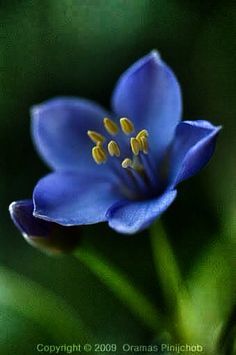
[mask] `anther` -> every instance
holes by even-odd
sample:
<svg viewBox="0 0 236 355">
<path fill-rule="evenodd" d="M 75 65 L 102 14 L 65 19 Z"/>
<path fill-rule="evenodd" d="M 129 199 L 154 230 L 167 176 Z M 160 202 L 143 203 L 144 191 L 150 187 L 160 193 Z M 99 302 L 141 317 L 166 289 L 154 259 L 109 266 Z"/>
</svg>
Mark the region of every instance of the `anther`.
<svg viewBox="0 0 236 355">
<path fill-rule="evenodd" d="M 95 131 L 92 131 L 88 130 L 87 133 L 90 139 L 96 144 L 99 142 L 102 143 L 105 141 L 105 137 L 99 133 Z"/>
<path fill-rule="evenodd" d="M 119 129 L 116 123 L 110 119 L 105 117 L 103 121 L 104 125 L 104 126 L 106 130 L 109 134 L 114 136 L 115 135 L 118 133 Z"/>
<path fill-rule="evenodd" d="M 102 143 L 100 142 L 99 142 L 95 145 L 100 148 L 101 151 L 102 149 L 103 154 L 107 155 L 106 154 L 106 150 L 104 148 Z"/>
<path fill-rule="evenodd" d="M 92 155 L 95 162 L 99 165 L 106 162 L 106 157 L 107 159 L 105 151 L 102 146 L 98 145 L 94 147 L 93 147 L 92 151 Z"/>
<path fill-rule="evenodd" d="M 144 136 L 142 136 L 140 140 L 141 140 L 141 150 L 146 154 L 148 154 L 148 141 L 146 137 Z"/>
<path fill-rule="evenodd" d="M 144 129 L 142 130 L 137 134 L 136 138 L 139 142 L 141 139 L 141 137 L 146 137 L 147 139 L 148 135 L 148 131 Z"/>
<path fill-rule="evenodd" d="M 140 150 L 141 150 L 141 147 L 139 142 L 136 138 L 132 137 L 130 140 L 130 144 L 132 151 L 134 155 L 138 155 Z"/>
<path fill-rule="evenodd" d="M 124 117 L 120 119 L 120 123 L 122 131 L 127 135 L 130 135 L 134 130 L 134 126 L 132 122 L 132 121 L 127 118 Z"/>
<path fill-rule="evenodd" d="M 132 160 L 130 158 L 126 158 L 122 161 L 121 165 L 122 167 L 126 169 L 126 168 L 131 167 L 132 167 Z"/>
<path fill-rule="evenodd" d="M 113 140 L 111 140 L 108 144 L 108 151 L 110 155 L 110 156 L 114 156 L 119 157 L 120 155 L 120 149 L 117 143 Z"/>
</svg>

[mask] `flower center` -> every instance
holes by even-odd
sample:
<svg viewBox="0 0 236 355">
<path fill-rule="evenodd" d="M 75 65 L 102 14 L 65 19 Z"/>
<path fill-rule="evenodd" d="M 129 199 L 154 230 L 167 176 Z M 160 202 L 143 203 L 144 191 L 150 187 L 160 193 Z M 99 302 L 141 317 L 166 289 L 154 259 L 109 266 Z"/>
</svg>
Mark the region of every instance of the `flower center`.
<svg viewBox="0 0 236 355">
<path fill-rule="evenodd" d="M 128 173 L 128 177 L 133 179 L 133 180 L 139 188 L 139 190 L 145 193 L 150 190 L 150 186 L 154 187 L 156 184 L 154 170 L 152 168 L 150 160 L 148 155 L 149 151 L 148 138 L 148 131 L 144 129 L 138 132 L 135 131 L 134 123 L 126 117 L 120 118 L 120 128 L 115 122 L 109 118 L 105 117 L 103 120 L 103 124 L 106 131 L 111 138 L 107 140 L 105 136 L 98 132 L 89 130 L 87 133 L 89 137 L 95 145 L 92 149 L 92 156 L 96 164 L 100 165 L 107 163 L 108 157 L 112 157 L 115 169 L 123 175 L 122 171 L 120 171 L 120 167 Z"/>
</svg>

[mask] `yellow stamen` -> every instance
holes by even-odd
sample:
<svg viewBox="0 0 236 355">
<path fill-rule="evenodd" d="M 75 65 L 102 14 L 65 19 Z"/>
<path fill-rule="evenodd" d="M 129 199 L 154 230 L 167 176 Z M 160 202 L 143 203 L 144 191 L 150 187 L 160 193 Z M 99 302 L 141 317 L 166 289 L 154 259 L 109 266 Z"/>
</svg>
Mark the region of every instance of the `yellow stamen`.
<svg viewBox="0 0 236 355">
<path fill-rule="evenodd" d="M 122 162 L 121 164 L 124 169 L 125 167 L 125 169 L 129 167 L 132 167 L 132 160 L 128 158 L 125 158 Z"/>
<path fill-rule="evenodd" d="M 141 139 L 141 137 L 148 137 L 148 131 L 144 129 L 142 130 L 137 134 L 136 138 L 139 142 Z"/>
<path fill-rule="evenodd" d="M 117 143 L 113 140 L 112 139 L 109 143 L 107 149 L 108 147 L 108 151 L 110 155 L 110 156 L 114 156 L 119 157 L 120 155 L 120 149 Z"/>
<path fill-rule="evenodd" d="M 134 155 L 138 155 L 140 150 L 141 150 L 141 147 L 139 142 L 136 138 L 132 137 L 130 140 L 130 144 L 132 151 Z"/>
<path fill-rule="evenodd" d="M 118 133 L 119 129 L 116 123 L 110 119 L 105 117 L 103 121 L 104 125 L 105 128 L 110 135 L 116 135 Z"/>
<path fill-rule="evenodd" d="M 122 130 L 126 135 L 130 135 L 134 130 L 134 126 L 132 122 L 132 121 L 127 118 L 124 117 L 120 119 L 120 123 Z"/>
<path fill-rule="evenodd" d="M 100 144 L 98 145 L 94 147 L 93 147 L 92 151 L 92 155 L 95 162 L 99 165 L 106 162 L 107 156 L 106 158 L 106 153 L 102 146 Z"/>
<path fill-rule="evenodd" d="M 100 151 L 101 149 L 106 156 L 106 150 L 104 148 L 102 143 L 100 142 L 99 142 L 95 145 L 100 148 Z"/>
<path fill-rule="evenodd" d="M 92 131 L 88 130 L 87 133 L 90 139 L 96 144 L 99 142 L 102 143 L 105 141 L 105 137 L 99 133 L 95 131 Z"/>
<path fill-rule="evenodd" d="M 141 150 L 146 154 L 148 154 L 148 142 L 147 137 L 143 136 L 141 138 Z"/>
</svg>

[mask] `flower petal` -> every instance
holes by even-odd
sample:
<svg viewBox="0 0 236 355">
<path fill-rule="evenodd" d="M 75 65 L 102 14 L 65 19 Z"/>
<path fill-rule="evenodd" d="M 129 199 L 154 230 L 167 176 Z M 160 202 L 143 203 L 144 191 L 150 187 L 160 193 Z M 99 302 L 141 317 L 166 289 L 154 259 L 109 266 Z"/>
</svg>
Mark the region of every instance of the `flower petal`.
<svg viewBox="0 0 236 355">
<path fill-rule="evenodd" d="M 160 155 L 171 140 L 174 134 L 175 129 L 181 117 L 182 106 L 181 99 L 181 91 L 177 79 L 171 70 L 160 58 L 158 52 L 154 51 L 139 60 L 123 73 L 118 82 L 113 94 L 112 103 L 115 113 L 121 117 L 125 116 L 131 119 L 135 124 L 136 130 L 148 129 L 149 133 L 149 139 L 151 150 Z"/>
<path fill-rule="evenodd" d="M 101 107 L 92 102 L 87 100 L 69 97 L 67 98 L 56 98 L 45 102 L 32 108 L 32 133 L 34 142 L 39 152 L 48 165 L 54 169 L 63 169 L 78 170 L 83 169 L 84 165 L 95 167 L 91 154 L 91 149 L 94 145 L 87 135 L 87 130 L 99 130 L 103 127 L 101 119 L 108 114 Z"/>
<path fill-rule="evenodd" d="M 109 226 L 114 229 L 118 232 L 126 234 L 132 234 L 140 231 L 146 228 L 159 216 L 165 211 L 174 200 L 176 196 L 177 192 L 176 190 L 167 191 L 157 198 L 143 201 L 137 201 L 128 203 L 126 202 L 122 202 L 118 203 L 110 208 L 107 214 Z"/>
<path fill-rule="evenodd" d="M 9 207 L 10 215 L 15 225 L 20 231 L 28 243 L 33 246 L 47 253 L 52 254 L 56 254 L 60 253 L 69 252 L 73 250 L 78 244 L 80 239 L 80 234 L 78 228 L 68 227 L 66 228 L 54 223 L 48 222 L 33 216 L 33 200 L 22 200 L 11 203 Z"/>
<path fill-rule="evenodd" d="M 51 230 L 51 223 L 46 222 L 40 219 L 35 218 L 32 214 L 33 212 L 33 204 L 32 200 L 23 200 L 17 201 L 11 203 L 9 207 L 9 211 L 12 219 L 14 223 L 23 235 L 30 236 L 34 236 L 47 237 Z"/>
<path fill-rule="evenodd" d="M 202 120 L 195 121 L 183 121 L 178 125 L 173 143 L 171 147 L 169 164 L 170 168 L 170 174 L 169 179 L 171 184 L 175 185 L 184 180 L 194 175 L 207 164 L 214 151 L 217 136 L 221 128 L 212 125 L 210 122 Z"/>
<path fill-rule="evenodd" d="M 122 198 L 122 194 L 117 186 L 104 178 L 82 173 L 57 172 L 48 175 L 40 180 L 36 186 L 34 192 L 33 197 L 35 209 L 34 210 L 34 216 L 66 226 L 72 225 L 91 224 L 101 222 L 106 220 L 106 213 L 109 208 L 113 204 Z"/>
</svg>

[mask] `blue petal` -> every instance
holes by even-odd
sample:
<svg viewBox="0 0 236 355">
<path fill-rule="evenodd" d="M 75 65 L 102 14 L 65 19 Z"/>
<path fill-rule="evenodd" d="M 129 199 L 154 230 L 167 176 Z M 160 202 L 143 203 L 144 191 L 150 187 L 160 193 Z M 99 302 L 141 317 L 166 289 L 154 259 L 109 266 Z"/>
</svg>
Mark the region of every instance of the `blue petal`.
<svg viewBox="0 0 236 355">
<path fill-rule="evenodd" d="M 33 208 L 34 208 L 32 200 L 22 200 L 11 203 L 9 207 L 10 215 L 15 225 L 20 231 L 28 243 L 33 246 L 47 253 L 52 254 L 56 254 L 64 252 L 69 252 L 73 250 L 78 244 L 80 239 L 80 234 L 78 228 L 68 227 L 63 227 L 57 224 L 40 219 L 33 216 Z"/>
<path fill-rule="evenodd" d="M 10 215 L 15 225 L 20 231 L 24 236 L 35 236 L 46 237 L 50 234 L 51 230 L 52 224 L 34 217 L 33 214 L 33 204 L 32 200 L 20 200 L 22 201 L 17 201 L 10 204 L 9 209 Z"/>
<path fill-rule="evenodd" d="M 154 199 L 143 201 L 138 201 L 127 203 L 128 202 L 118 203 L 110 208 L 107 214 L 109 226 L 114 229 L 118 232 L 126 234 L 132 234 L 140 231 L 146 228 L 159 216 L 167 209 L 174 200 L 176 196 L 177 192 L 176 190 L 165 191 L 160 197 Z"/>
<path fill-rule="evenodd" d="M 170 68 L 160 59 L 159 54 L 155 51 L 152 52 L 139 60 L 123 73 L 118 82 L 113 94 L 112 102 L 115 113 L 121 117 L 125 116 L 130 118 L 135 124 L 137 130 L 145 129 L 149 129 L 149 135 L 150 149 L 156 154 L 160 156 L 171 140 L 174 134 L 175 129 L 181 117 L 182 106 L 181 99 L 181 91 L 177 80 Z"/>
<path fill-rule="evenodd" d="M 209 121 L 198 120 L 196 121 L 183 121 L 178 125 L 173 143 L 170 152 L 170 171 L 169 180 L 172 185 L 175 185 L 192 176 L 205 166 L 211 157 L 214 151 L 217 136 L 221 128 L 212 125 Z"/>
<path fill-rule="evenodd" d="M 33 196 L 35 208 L 34 211 L 34 215 L 43 219 L 61 224 L 67 226 L 72 225 L 91 224 L 104 221 L 106 220 L 106 212 L 113 204 L 122 198 L 122 194 L 117 186 L 104 178 L 82 173 L 57 172 L 57 173 L 50 174 L 39 181 L 35 188 Z"/>
<path fill-rule="evenodd" d="M 106 111 L 94 103 L 84 99 L 68 98 L 55 98 L 32 108 L 32 134 L 35 145 L 44 160 L 54 169 L 59 169 L 79 170 L 84 168 L 84 166 L 95 168 L 95 165 L 91 155 L 91 149 L 94 144 L 90 140 L 87 135 L 87 130 L 101 130 L 103 117 L 107 115 Z"/>
</svg>

